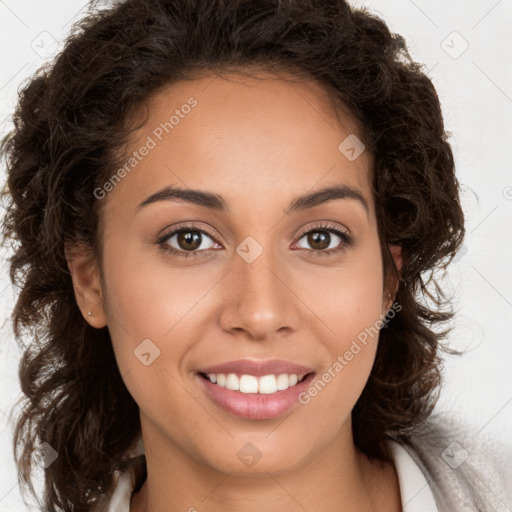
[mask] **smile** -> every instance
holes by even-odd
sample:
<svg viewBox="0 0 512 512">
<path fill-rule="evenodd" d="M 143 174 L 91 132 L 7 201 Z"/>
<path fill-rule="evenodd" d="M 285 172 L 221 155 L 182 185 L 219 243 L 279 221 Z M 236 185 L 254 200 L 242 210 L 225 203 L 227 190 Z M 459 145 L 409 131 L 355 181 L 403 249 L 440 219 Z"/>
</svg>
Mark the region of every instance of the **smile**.
<svg viewBox="0 0 512 512">
<path fill-rule="evenodd" d="M 239 377 L 236 373 L 225 374 L 221 373 L 213 373 L 209 374 L 200 374 L 212 383 L 225 388 L 243 393 L 273 394 L 279 391 L 285 390 L 296 385 L 303 380 L 306 375 L 288 374 L 284 373 L 277 375 L 272 374 L 259 377 L 252 375 L 244 374 Z"/>
<path fill-rule="evenodd" d="M 247 374 L 238 375 L 233 373 L 223 374 L 206 374 L 201 372 L 196 374 L 196 379 L 207 397 L 212 403 L 231 414 L 245 419 L 256 420 L 272 419 L 281 416 L 300 404 L 299 397 L 309 386 L 316 372 L 312 372 L 301 376 L 297 374 L 271 374 L 258 377 Z"/>
</svg>

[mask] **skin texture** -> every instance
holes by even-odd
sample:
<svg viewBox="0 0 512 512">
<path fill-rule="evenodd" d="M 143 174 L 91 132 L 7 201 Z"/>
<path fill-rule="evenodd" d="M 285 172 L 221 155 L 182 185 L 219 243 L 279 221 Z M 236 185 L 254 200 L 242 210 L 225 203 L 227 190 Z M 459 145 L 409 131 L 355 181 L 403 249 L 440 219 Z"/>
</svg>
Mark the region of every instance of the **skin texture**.
<svg viewBox="0 0 512 512">
<path fill-rule="evenodd" d="M 315 82 L 290 84 L 270 75 L 259 80 L 233 75 L 200 78 L 166 87 L 149 101 L 146 121 L 133 138 L 129 152 L 139 149 L 156 128 L 193 96 L 198 103 L 143 159 L 103 200 L 103 281 L 96 265 L 84 249 L 68 259 L 78 303 L 87 321 L 96 328 L 108 326 L 121 374 L 139 407 L 149 476 L 131 503 L 131 512 L 211 511 L 315 511 L 336 510 L 396 512 L 401 509 L 398 481 L 393 465 L 370 461 L 353 446 L 350 414 L 368 378 L 377 348 L 377 338 L 371 340 L 308 405 L 298 404 L 281 417 L 271 420 L 244 420 L 222 410 L 204 394 L 195 372 L 199 368 L 240 358 L 281 358 L 310 366 L 321 376 L 364 330 L 374 325 L 393 303 L 385 286 L 371 187 L 372 158 L 368 150 L 351 162 L 337 148 L 349 134 L 359 134 L 357 125 L 349 116 L 337 120 L 325 90 Z M 224 197 L 230 211 L 221 212 L 178 201 L 160 201 L 135 210 L 145 198 L 167 185 L 211 191 Z M 160 234 L 191 222 L 212 234 L 203 236 L 197 258 L 182 258 L 166 253 L 156 242 Z M 287 216 L 283 211 L 298 196 L 337 183 L 357 188 L 369 204 L 369 212 L 355 199 L 338 199 Z M 318 256 L 307 254 L 313 248 L 304 234 L 313 230 L 325 220 L 350 233 L 355 242 L 334 254 Z M 264 250 L 251 264 L 240 257 L 235 248 L 250 235 Z M 149 366 L 143 365 L 133 352 L 148 337 L 161 353 Z M 236 455 L 249 441 L 261 452 L 261 460 L 247 468 Z M 328 250 L 343 246 L 344 242 L 332 232 Z M 165 242 L 179 251 L 178 236 Z M 392 250 L 396 263 L 400 264 L 399 250 Z"/>
</svg>

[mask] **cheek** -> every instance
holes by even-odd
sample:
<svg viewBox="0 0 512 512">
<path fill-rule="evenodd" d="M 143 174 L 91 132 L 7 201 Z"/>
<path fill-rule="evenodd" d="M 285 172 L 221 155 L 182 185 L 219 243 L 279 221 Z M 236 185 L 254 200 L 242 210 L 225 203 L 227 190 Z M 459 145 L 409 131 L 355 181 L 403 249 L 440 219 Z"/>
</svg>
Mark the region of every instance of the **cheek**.
<svg viewBox="0 0 512 512">
<path fill-rule="evenodd" d="M 328 438 L 334 437 L 343 421 L 349 417 L 369 378 L 376 354 L 381 324 L 381 287 L 369 282 L 367 286 L 356 286 L 346 289 L 346 294 L 336 300 L 336 293 L 328 288 L 316 304 L 321 305 L 321 319 L 332 331 L 331 335 L 323 334 L 322 343 L 318 348 L 323 354 L 324 365 L 321 371 L 317 374 L 309 387 L 298 400 L 309 410 L 306 421 L 318 415 L 323 417 L 323 434 Z"/>
<path fill-rule="evenodd" d="M 110 239 L 110 244 L 105 246 L 105 277 L 109 301 L 108 307 L 113 326 L 122 327 L 121 332 L 123 338 L 132 337 L 134 341 L 149 338 L 161 339 L 169 335 L 176 325 L 187 317 L 194 314 L 194 308 L 200 298 L 218 282 L 218 277 L 204 267 L 190 267 L 185 270 L 176 259 L 166 259 L 165 254 L 156 247 L 149 248 L 126 239 Z"/>
<path fill-rule="evenodd" d="M 325 351 L 324 359 L 328 361 L 323 374 L 316 376 L 323 382 L 318 385 L 322 389 L 324 384 L 331 389 L 324 395 L 327 401 L 333 400 L 338 410 L 352 408 L 367 380 L 375 357 L 383 315 L 383 278 L 378 241 L 368 244 L 368 249 L 352 253 L 336 270 L 323 268 L 321 273 L 309 274 L 308 280 L 310 292 L 306 296 L 318 318 L 318 325 L 323 327 L 318 333 L 322 340 L 321 349 Z M 318 286 L 312 286 L 313 282 L 317 282 Z"/>
<path fill-rule="evenodd" d="M 222 274 L 207 265 L 190 267 L 186 271 L 172 260 L 148 248 L 130 247 L 130 240 L 111 239 L 111 244 L 105 246 L 105 276 L 108 300 L 109 330 L 117 362 L 126 387 L 143 412 L 158 421 L 164 410 L 169 414 L 177 410 L 191 414 L 195 401 L 183 390 L 189 376 L 185 374 L 187 358 L 201 340 L 208 337 L 204 328 L 213 310 L 212 303 L 217 304 L 227 295 L 220 292 L 219 279 Z M 193 417 L 190 422 L 185 431 L 193 429 Z"/>
<path fill-rule="evenodd" d="M 363 241 L 356 250 L 349 251 L 343 259 L 335 266 L 327 267 L 317 266 L 308 269 L 304 268 L 304 283 L 302 295 L 306 304 L 310 304 L 319 321 L 325 325 L 332 336 L 328 337 L 330 345 L 343 348 L 349 340 L 353 339 L 366 328 L 373 326 L 383 312 L 383 272 L 378 242 L 376 236 Z"/>
<path fill-rule="evenodd" d="M 151 256 L 147 249 L 131 248 L 129 241 L 111 240 L 111 245 L 105 247 L 105 275 L 108 303 L 108 326 L 116 359 L 124 382 L 129 392 L 144 413 L 152 417 L 156 423 L 161 416 L 177 410 L 187 412 L 194 404 L 189 395 L 183 392 L 181 369 L 183 359 L 198 338 L 193 331 L 197 314 L 196 306 L 199 298 L 205 293 L 204 289 L 209 283 L 214 284 L 216 280 L 193 279 L 178 268 L 171 269 L 162 256 Z M 194 428 L 191 420 L 185 431 Z"/>
</svg>

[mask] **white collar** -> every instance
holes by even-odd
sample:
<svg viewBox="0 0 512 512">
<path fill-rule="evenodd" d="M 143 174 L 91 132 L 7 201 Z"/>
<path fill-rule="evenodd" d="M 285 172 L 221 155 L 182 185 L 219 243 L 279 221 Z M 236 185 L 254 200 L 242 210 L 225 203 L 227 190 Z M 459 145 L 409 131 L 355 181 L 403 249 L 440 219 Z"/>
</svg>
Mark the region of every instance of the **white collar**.
<svg viewBox="0 0 512 512">
<path fill-rule="evenodd" d="M 416 463 L 406 450 L 400 444 L 393 440 L 389 440 L 389 444 L 391 449 L 399 481 L 400 493 L 402 502 L 403 512 L 439 512 L 433 493 L 423 473 Z"/>
</svg>

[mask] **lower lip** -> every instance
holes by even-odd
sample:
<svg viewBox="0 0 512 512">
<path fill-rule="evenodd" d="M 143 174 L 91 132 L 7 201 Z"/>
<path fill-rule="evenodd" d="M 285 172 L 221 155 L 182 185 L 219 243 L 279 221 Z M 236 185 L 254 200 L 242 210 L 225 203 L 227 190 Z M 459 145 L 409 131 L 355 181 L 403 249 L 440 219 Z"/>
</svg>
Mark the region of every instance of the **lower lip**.
<svg viewBox="0 0 512 512">
<path fill-rule="evenodd" d="M 241 418 L 256 420 L 262 420 L 275 418 L 280 416 L 297 404 L 299 395 L 307 389 L 315 373 L 311 373 L 296 385 L 272 394 L 246 393 L 225 388 L 212 383 L 207 379 L 198 374 L 196 376 L 210 398 L 223 409 Z"/>
</svg>

